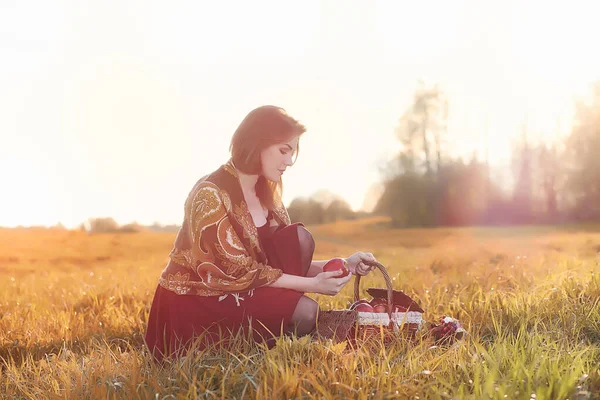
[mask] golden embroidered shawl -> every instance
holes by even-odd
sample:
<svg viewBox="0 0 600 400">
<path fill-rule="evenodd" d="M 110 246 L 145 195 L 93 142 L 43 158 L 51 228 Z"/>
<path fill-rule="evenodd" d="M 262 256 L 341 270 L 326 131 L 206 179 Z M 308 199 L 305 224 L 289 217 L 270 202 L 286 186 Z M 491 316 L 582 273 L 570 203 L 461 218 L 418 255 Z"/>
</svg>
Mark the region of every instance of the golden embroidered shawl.
<svg viewBox="0 0 600 400">
<path fill-rule="evenodd" d="M 176 238 L 173 249 L 169 255 L 170 259 L 159 280 L 159 285 L 176 293 L 205 296 L 212 296 L 249 291 L 253 289 L 273 283 L 282 275 L 283 271 L 269 266 L 265 253 L 260 244 L 258 232 L 243 196 L 237 172 L 233 164 L 230 160 L 213 173 L 202 178 L 197 182 L 186 200 L 184 220 Z M 277 193 L 271 218 L 281 225 L 290 225 L 290 218 Z"/>
</svg>

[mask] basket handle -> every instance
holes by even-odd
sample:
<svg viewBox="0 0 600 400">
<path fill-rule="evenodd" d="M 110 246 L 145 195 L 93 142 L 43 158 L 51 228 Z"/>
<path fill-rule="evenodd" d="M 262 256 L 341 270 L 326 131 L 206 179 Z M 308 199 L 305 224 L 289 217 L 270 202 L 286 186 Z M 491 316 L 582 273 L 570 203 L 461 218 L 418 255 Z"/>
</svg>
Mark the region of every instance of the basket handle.
<svg viewBox="0 0 600 400">
<path fill-rule="evenodd" d="M 374 261 L 363 261 L 366 265 L 375 266 L 382 273 L 387 286 L 388 294 L 388 313 L 391 319 L 392 310 L 392 306 L 393 290 L 391 280 L 389 275 L 385 267 L 381 263 Z M 358 301 L 360 299 L 360 295 L 359 291 L 361 276 L 357 274 L 354 284 L 354 293 L 355 301 Z"/>
</svg>

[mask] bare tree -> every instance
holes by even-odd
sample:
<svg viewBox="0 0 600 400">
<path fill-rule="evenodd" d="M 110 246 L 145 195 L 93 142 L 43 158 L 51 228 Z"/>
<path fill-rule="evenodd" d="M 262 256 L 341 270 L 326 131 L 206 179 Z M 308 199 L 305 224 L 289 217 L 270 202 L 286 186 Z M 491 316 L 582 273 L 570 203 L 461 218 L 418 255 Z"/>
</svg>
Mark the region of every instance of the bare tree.
<svg viewBox="0 0 600 400">
<path fill-rule="evenodd" d="M 526 222 L 531 218 L 532 214 L 532 157 L 533 151 L 528 139 L 528 133 L 527 120 L 525 119 L 522 125 L 522 134 L 513 157 L 513 168 L 515 175 L 515 185 L 513 193 L 513 209 L 516 217 L 519 222 Z"/>
<path fill-rule="evenodd" d="M 420 171 L 423 166 L 429 177 L 434 171 L 438 174 L 442 163 L 443 148 L 442 150 L 443 137 L 447 132 L 448 102 L 439 85 L 427 88 L 423 82 L 419 80 L 419 85 L 414 95 L 412 103 L 402 115 L 395 132 L 396 136 L 403 146 L 402 155 L 403 167 L 408 170 L 415 170 Z"/>
<path fill-rule="evenodd" d="M 539 169 L 539 176 L 540 182 L 544 196 L 545 208 L 545 213 L 549 220 L 555 220 L 558 214 L 557 197 L 557 186 L 560 169 L 560 156 L 556 144 L 550 144 L 546 145 L 542 145 L 539 149 L 537 162 Z"/>
</svg>

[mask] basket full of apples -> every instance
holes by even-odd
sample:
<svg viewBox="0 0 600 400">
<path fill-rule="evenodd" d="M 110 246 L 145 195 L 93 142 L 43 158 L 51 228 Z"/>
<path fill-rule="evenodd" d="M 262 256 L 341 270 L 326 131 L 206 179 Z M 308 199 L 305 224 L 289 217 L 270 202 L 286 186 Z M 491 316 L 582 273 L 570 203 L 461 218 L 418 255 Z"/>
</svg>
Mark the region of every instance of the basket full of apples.
<svg viewBox="0 0 600 400">
<path fill-rule="evenodd" d="M 422 317 L 424 311 L 418 304 L 402 291 L 393 289 L 390 277 L 385 267 L 376 261 L 372 263 L 382 274 L 386 284 L 386 288 L 367 288 L 367 293 L 373 297 L 369 300 L 360 299 L 360 284 L 361 276 L 357 275 L 354 284 L 354 302 L 345 310 L 320 311 L 317 323 L 317 335 L 323 338 L 329 338 L 335 341 L 354 340 L 384 333 L 384 339 L 389 339 L 401 333 L 405 333 L 412 337 L 421 328 L 424 322 Z"/>
</svg>

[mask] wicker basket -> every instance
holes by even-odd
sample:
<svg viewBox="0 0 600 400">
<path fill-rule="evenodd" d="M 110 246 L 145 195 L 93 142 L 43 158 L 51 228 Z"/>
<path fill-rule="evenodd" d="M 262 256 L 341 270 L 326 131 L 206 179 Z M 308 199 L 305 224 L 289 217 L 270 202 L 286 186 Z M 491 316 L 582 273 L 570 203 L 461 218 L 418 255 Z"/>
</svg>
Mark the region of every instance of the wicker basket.
<svg viewBox="0 0 600 400">
<path fill-rule="evenodd" d="M 377 261 L 369 264 L 376 267 L 383 275 L 387 289 L 371 288 L 366 291 L 375 298 L 387 298 L 388 308 L 388 313 L 359 312 L 352 310 L 333 310 L 320 312 L 317 323 L 316 335 L 322 338 L 331 339 L 336 342 L 345 340 L 368 339 L 373 336 L 380 337 L 389 342 L 402 333 L 412 338 L 423 323 L 422 317 L 423 311 L 419 305 L 401 291 L 394 290 L 388 273 L 385 267 Z M 354 298 L 356 302 L 360 299 L 360 284 L 361 276 L 356 275 L 354 286 Z M 406 308 L 406 312 L 392 312 L 392 305 L 400 305 Z"/>
</svg>

